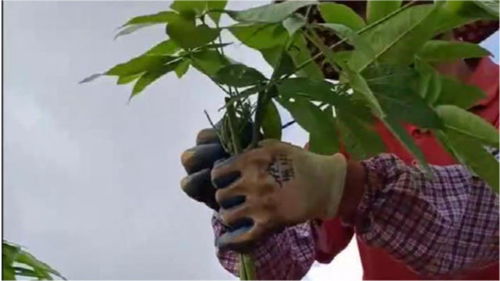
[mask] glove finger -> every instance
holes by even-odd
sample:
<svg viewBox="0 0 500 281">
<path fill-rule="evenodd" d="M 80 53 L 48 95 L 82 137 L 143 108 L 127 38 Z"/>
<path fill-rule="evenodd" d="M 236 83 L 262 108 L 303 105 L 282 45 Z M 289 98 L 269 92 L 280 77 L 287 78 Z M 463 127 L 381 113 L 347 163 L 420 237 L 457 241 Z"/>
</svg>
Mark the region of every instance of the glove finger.
<svg viewBox="0 0 500 281">
<path fill-rule="evenodd" d="M 211 143 L 209 144 L 205 144 L 199 145 L 185 151 L 181 156 L 181 162 L 188 174 L 199 171 L 206 168 L 211 168 L 216 160 L 224 158 L 228 156 L 228 155 L 224 150 L 222 146 L 218 143 Z"/>
<path fill-rule="evenodd" d="M 254 224 L 252 219 L 245 218 L 236 223 L 229 227 L 229 231 L 216 238 L 215 245 L 221 250 L 234 250 L 240 252 L 244 252 L 250 249 L 255 240 L 252 235 L 253 226 Z"/>
<path fill-rule="evenodd" d="M 181 187 L 184 192 L 190 197 L 197 201 L 205 203 L 206 205 L 215 210 L 219 210 L 219 206 L 215 200 L 215 190 L 211 184 L 210 173 L 210 169 L 207 168 L 200 171 L 194 173 L 183 178 L 181 182 Z"/>
<path fill-rule="evenodd" d="M 196 143 L 197 145 L 215 143 L 220 143 L 220 141 L 217 134 L 215 129 L 211 128 L 205 128 L 207 129 L 202 129 L 198 134 L 196 139 Z"/>
</svg>

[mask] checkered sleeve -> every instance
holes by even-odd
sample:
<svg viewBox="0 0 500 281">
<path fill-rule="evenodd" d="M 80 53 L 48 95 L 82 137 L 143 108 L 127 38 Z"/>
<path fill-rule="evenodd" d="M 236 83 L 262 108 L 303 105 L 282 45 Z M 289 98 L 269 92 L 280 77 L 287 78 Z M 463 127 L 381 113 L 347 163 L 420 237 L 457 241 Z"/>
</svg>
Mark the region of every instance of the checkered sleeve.
<svg viewBox="0 0 500 281">
<path fill-rule="evenodd" d="M 356 234 L 371 246 L 383 248 L 418 273 L 430 277 L 445 274 L 458 274 L 463 270 L 479 267 L 499 260 L 499 214 L 498 195 L 483 181 L 473 175 L 461 165 L 440 166 L 430 166 L 434 176 L 427 176 L 420 167 L 407 165 L 395 156 L 390 154 L 383 154 L 362 162 L 367 171 L 368 177 L 367 189 L 358 207 L 356 226 Z"/>
<path fill-rule="evenodd" d="M 295 226 L 286 228 L 281 232 L 273 234 L 257 244 L 253 249 L 250 254 L 255 263 L 256 273 L 257 280 L 297 280 L 302 278 L 309 270 L 315 258 L 313 237 L 311 227 L 309 223 L 305 223 Z M 223 267 L 234 275 L 238 277 L 239 269 L 239 254 L 233 251 L 225 250 L 217 250 L 217 256 Z M 213 216 L 212 223 L 216 237 L 224 233 L 225 228 L 216 216 Z"/>
</svg>

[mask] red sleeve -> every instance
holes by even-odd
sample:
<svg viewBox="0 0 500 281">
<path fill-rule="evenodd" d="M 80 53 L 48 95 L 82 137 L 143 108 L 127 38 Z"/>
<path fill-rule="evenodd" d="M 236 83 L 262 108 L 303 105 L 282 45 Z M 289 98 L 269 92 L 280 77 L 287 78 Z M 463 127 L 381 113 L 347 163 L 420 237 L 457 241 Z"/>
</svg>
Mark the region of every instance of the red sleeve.
<svg viewBox="0 0 500 281">
<path fill-rule="evenodd" d="M 340 218 L 333 219 L 322 221 L 317 221 L 312 224 L 313 235 L 315 243 L 316 260 L 321 263 L 328 263 L 332 261 L 334 257 L 344 249 L 348 245 L 352 238 L 354 233 L 353 228 L 348 226 L 342 225 Z"/>
</svg>

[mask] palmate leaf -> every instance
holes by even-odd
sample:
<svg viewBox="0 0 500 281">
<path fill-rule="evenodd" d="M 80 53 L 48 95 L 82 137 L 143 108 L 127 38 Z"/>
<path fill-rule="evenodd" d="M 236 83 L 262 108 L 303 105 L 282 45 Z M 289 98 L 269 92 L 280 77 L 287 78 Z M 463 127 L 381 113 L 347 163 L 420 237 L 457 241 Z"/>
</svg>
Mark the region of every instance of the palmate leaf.
<svg viewBox="0 0 500 281">
<path fill-rule="evenodd" d="M 311 55 L 306 42 L 302 34 L 296 34 L 294 37 L 288 52 L 296 67 L 311 59 Z M 324 76 L 319 66 L 314 62 L 310 62 L 297 72 L 295 76 L 303 77 L 307 77 L 311 79 L 320 80 L 324 79 Z"/>
<path fill-rule="evenodd" d="M 488 56 L 492 54 L 489 51 L 476 44 L 465 42 L 456 42 L 440 40 L 432 40 L 425 43 L 422 48 L 418 53 L 417 56 L 423 60 L 433 62 L 452 61 L 460 59 L 473 58 L 478 58 Z"/>
<path fill-rule="evenodd" d="M 401 5 L 402 0 L 393 0 L 389 1 L 367 1 L 367 10 L 366 14 L 367 20 L 368 23 L 372 23 L 384 17 L 394 11 L 398 9 Z"/>
<path fill-rule="evenodd" d="M 119 32 L 115 35 L 114 39 L 117 39 L 119 37 L 130 34 L 138 30 L 151 26 L 158 24 L 165 24 L 175 19 L 177 15 L 174 11 L 163 11 L 158 13 L 154 14 L 138 16 L 131 19 L 119 28 Z"/>
<path fill-rule="evenodd" d="M 486 145 L 497 148 L 499 145 L 499 135 L 497 129 L 489 123 L 480 117 L 468 111 L 453 105 L 442 105 L 435 108 L 444 122 L 444 126 L 447 130 L 447 132 L 455 132 L 476 140 Z"/>
<path fill-rule="evenodd" d="M 288 34 L 284 27 L 280 24 L 254 24 L 250 25 L 244 24 L 238 24 L 232 26 L 228 28 L 231 33 L 241 42 L 245 45 L 251 48 L 259 50 L 264 49 L 272 48 L 276 46 L 282 46 L 288 37 Z"/>
<path fill-rule="evenodd" d="M 226 7 L 227 3 L 227 0 L 207 0 L 207 6 L 208 10 L 222 10 Z M 211 17 L 214 22 L 217 23 L 220 21 L 221 13 L 222 12 L 217 11 L 216 12 L 212 12 L 208 13 L 209 17 Z"/>
<path fill-rule="evenodd" d="M 364 73 L 369 86 L 382 106 L 383 111 L 392 116 L 395 120 L 408 122 L 424 128 L 442 128 L 442 123 L 439 117 L 420 95 L 414 85 L 418 79 L 417 73 L 409 67 L 389 65 L 379 65 L 368 68 Z"/>
<path fill-rule="evenodd" d="M 283 52 L 283 46 L 277 46 L 272 48 L 259 50 L 264 58 L 274 69 L 275 77 L 280 77 L 286 74 L 292 74 L 295 70 L 295 65 L 293 60 L 288 52 Z"/>
<path fill-rule="evenodd" d="M 153 14 L 138 16 L 131 19 L 125 23 L 122 27 L 131 26 L 129 25 L 148 24 L 158 24 L 167 23 L 172 20 L 176 18 L 176 13 L 172 11 L 162 11 L 157 13 Z"/>
<path fill-rule="evenodd" d="M 39 280 L 53 280 L 53 276 L 57 276 L 63 279 L 66 279 L 60 273 L 45 263 L 39 260 L 19 246 L 11 243 L 4 240 L 2 244 L 2 256 L 3 260 L 2 277 L 3 280 L 15 280 L 17 276 L 30 277 L 34 277 Z M 24 266 L 22 268 L 18 265 Z"/>
<path fill-rule="evenodd" d="M 392 133 L 394 137 L 399 140 L 402 145 L 410 152 L 424 169 L 430 174 L 430 169 L 421 150 L 417 146 L 412 138 L 400 123 L 389 116 L 385 116 L 382 120 L 385 125 Z"/>
<path fill-rule="evenodd" d="M 288 78 L 290 79 L 283 80 L 277 87 L 278 92 L 281 97 L 288 99 L 297 97 L 306 98 L 313 101 L 317 101 L 328 104 L 333 105 L 337 105 L 336 101 L 340 98 L 335 95 L 334 91 L 335 85 L 323 80 L 314 80 L 306 78 Z"/>
<path fill-rule="evenodd" d="M 176 69 L 182 61 L 181 60 L 177 60 L 167 64 L 151 68 L 146 71 L 140 77 L 134 85 L 130 99 L 142 92 L 145 88 L 158 79 L 164 75 Z"/>
<path fill-rule="evenodd" d="M 454 78 L 445 76 L 443 75 L 439 75 L 441 85 L 441 89 L 440 93 L 438 97 L 434 103 L 436 105 L 454 105 L 465 109 L 469 109 L 475 104 L 482 98 L 486 96 L 484 92 L 479 88 L 462 82 Z"/>
<path fill-rule="evenodd" d="M 282 133 L 281 124 L 282 126 L 281 118 L 277 108 L 272 99 L 266 106 L 263 112 L 262 128 L 264 137 L 264 139 L 275 139 L 280 140 Z"/>
<path fill-rule="evenodd" d="M 113 67 L 105 73 L 106 75 L 123 77 L 121 76 L 128 76 L 138 74 L 146 71 L 149 69 L 153 69 L 161 66 L 177 58 L 170 56 L 145 56 L 143 55 L 132 59 L 127 62 L 119 64 Z"/>
<path fill-rule="evenodd" d="M 171 21 L 167 26 L 166 32 L 172 40 L 180 46 L 185 49 L 190 49 L 202 46 L 211 42 L 215 40 L 219 35 L 220 30 L 212 28 L 205 24 L 203 24 L 196 26 L 192 21 L 188 20 L 181 16 L 177 16 L 176 19 Z"/>
<path fill-rule="evenodd" d="M 442 84 L 441 77 L 435 69 L 429 64 L 419 59 L 417 59 L 414 66 L 419 75 L 417 83 L 416 90 L 418 93 L 425 101 L 429 105 L 433 105 L 439 98 L 442 93 Z"/>
<path fill-rule="evenodd" d="M 174 70 L 178 78 L 182 78 L 184 75 L 188 70 L 191 63 L 189 59 L 185 59 L 176 66 Z"/>
<path fill-rule="evenodd" d="M 257 70 L 242 64 L 230 64 L 222 68 L 215 74 L 214 79 L 217 82 L 224 85 L 239 87 L 244 87 L 259 84 L 267 80 L 265 76 Z"/>
<path fill-rule="evenodd" d="M 196 69 L 210 77 L 212 77 L 222 68 L 231 63 L 227 57 L 223 56 L 216 51 L 207 49 L 195 53 L 191 55 L 192 64 Z"/>
<path fill-rule="evenodd" d="M 289 16 L 300 8 L 311 5 L 316 4 L 315 2 L 311 1 L 286 1 L 281 3 L 275 4 L 269 4 L 241 11 L 226 11 L 233 19 L 239 22 L 264 23 L 276 23 L 280 22 L 284 20 Z"/>
<path fill-rule="evenodd" d="M 364 53 L 357 50 L 352 54 L 349 64 L 354 71 L 361 71 L 376 61 L 399 64 L 408 64 L 413 61 L 415 53 L 420 50 L 421 46 L 435 35 L 434 24 L 436 20 L 434 16 L 439 7 L 439 3 L 434 5 L 420 5 L 406 9 L 361 35 L 366 42 L 370 42 L 370 45 L 374 52 L 374 56 L 367 60 Z"/>
<path fill-rule="evenodd" d="M 292 99 L 281 98 L 277 99 L 280 104 L 288 110 L 299 125 L 310 134 L 310 150 L 313 152 L 325 155 L 330 155 L 338 151 L 338 138 L 335 129 L 335 123 L 332 115 L 322 110 L 304 98 L 297 97 Z"/>
<path fill-rule="evenodd" d="M 473 0 L 474 4 L 475 4 L 481 8 L 487 13 L 491 15 L 493 18 L 498 19 L 499 17 L 499 0 Z"/>
<path fill-rule="evenodd" d="M 306 24 L 306 21 L 304 17 L 297 15 L 292 15 L 284 20 L 282 23 L 284 28 L 288 31 L 289 35 L 292 36 L 301 28 Z"/>
<path fill-rule="evenodd" d="M 364 27 L 365 23 L 362 17 L 360 16 L 354 11 L 349 7 L 345 5 L 332 2 L 328 3 L 319 3 L 319 9 L 322 17 L 326 23 L 339 24 L 344 25 L 356 31 Z"/>
<path fill-rule="evenodd" d="M 357 118 L 355 114 L 342 114 L 337 109 L 338 119 L 338 126 L 343 146 L 350 155 L 352 159 L 361 160 L 374 156 L 385 151 L 385 147 L 380 137 L 374 129 L 374 124 L 363 119 Z"/>
<path fill-rule="evenodd" d="M 458 161 L 464 164 L 472 171 L 480 177 L 497 193 L 499 192 L 499 163 L 495 158 L 495 157 L 485 150 L 484 146 L 474 138 L 467 135 L 462 134 L 455 131 L 446 130 L 444 131 L 438 131 L 437 134 L 438 138 L 443 145 L 448 148 Z"/>
</svg>

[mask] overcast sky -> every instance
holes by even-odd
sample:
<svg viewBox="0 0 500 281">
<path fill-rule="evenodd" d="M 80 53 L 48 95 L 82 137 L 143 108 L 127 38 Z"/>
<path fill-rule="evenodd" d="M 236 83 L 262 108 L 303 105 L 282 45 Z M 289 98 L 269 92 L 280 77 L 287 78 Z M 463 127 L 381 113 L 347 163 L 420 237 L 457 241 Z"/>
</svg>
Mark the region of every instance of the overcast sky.
<svg viewBox="0 0 500 281">
<path fill-rule="evenodd" d="M 209 221 L 211 214 L 207 208 L 190 200 L 180 191 L 179 182 L 185 173 L 179 162 L 180 152 L 193 145 L 197 130 L 209 126 L 202 110 L 207 110 L 217 119 L 217 109 L 223 102 L 223 95 L 211 82 L 195 71 L 190 71 L 182 81 L 171 74 L 146 90 L 144 94 L 127 104 L 130 87 L 114 85 L 113 79 L 105 78 L 83 85 L 76 84 L 81 79 L 140 53 L 164 38 L 163 28 L 152 28 L 112 41 L 115 29 L 132 16 L 157 12 L 168 7 L 169 2 L 23 2 L 6 1 L 4 5 L 4 222 L 5 239 L 19 243 L 72 279 L 232 279 L 219 265 L 214 255 L 213 237 Z M 329 267 L 314 267 L 308 278 L 335 277 L 344 280 L 361 278 L 361 269 L 354 243 Z M 264 71 L 268 70 L 259 55 L 235 44 L 229 53 L 238 60 L 249 63 Z M 285 138 L 302 145 L 306 139 L 305 134 L 295 126 L 285 131 Z M 231 1 L 234 8 L 254 6 L 265 2 Z"/>
</svg>

